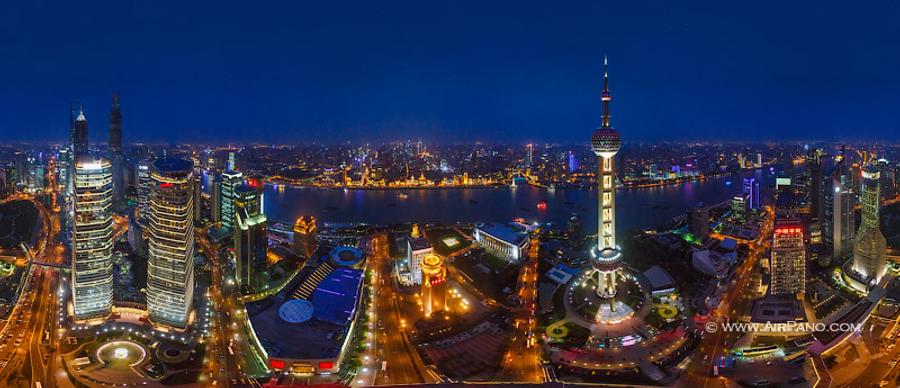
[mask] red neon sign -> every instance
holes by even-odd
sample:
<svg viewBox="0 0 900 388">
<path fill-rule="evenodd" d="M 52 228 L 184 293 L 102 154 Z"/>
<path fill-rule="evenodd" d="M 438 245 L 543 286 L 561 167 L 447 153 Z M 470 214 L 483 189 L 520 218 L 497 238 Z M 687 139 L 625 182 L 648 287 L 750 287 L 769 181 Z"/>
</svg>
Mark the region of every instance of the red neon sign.
<svg viewBox="0 0 900 388">
<path fill-rule="evenodd" d="M 270 366 L 274 369 L 284 369 L 286 364 L 285 365 L 285 361 L 276 359 L 272 359 L 271 361 L 270 359 Z"/>
<path fill-rule="evenodd" d="M 170 183 L 162 183 L 158 186 L 161 188 L 170 188 L 174 187 L 174 184 Z"/>
<path fill-rule="evenodd" d="M 333 362 L 329 361 L 322 361 L 324 362 L 319 362 L 318 367 L 321 370 L 327 370 L 332 369 L 334 365 Z"/>
</svg>

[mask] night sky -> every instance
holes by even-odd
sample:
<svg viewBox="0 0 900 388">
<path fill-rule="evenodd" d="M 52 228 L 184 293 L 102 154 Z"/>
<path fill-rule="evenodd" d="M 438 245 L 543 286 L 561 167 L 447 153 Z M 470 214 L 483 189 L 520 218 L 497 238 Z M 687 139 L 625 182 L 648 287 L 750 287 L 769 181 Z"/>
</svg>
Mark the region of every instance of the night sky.
<svg viewBox="0 0 900 388">
<path fill-rule="evenodd" d="M 585 142 L 599 123 L 603 55 L 610 56 L 613 124 L 626 140 L 869 140 L 892 143 L 900 140 L 900 3 L 894 1 L 816 2 L 654 1 L 415 1 L 220 1 L 201 4 L 191 1 L 7 1 L 0 14 L 0 142 L 66 139 L 67 103 L 84 99 L 93 142 L 105 142 L 111 91 L 121 91 L 124 141 L 287 142 L 381 141 L 414 138 L 445 142 L 496 141 L 518 143 L 534 141 Z"/>
</svg>

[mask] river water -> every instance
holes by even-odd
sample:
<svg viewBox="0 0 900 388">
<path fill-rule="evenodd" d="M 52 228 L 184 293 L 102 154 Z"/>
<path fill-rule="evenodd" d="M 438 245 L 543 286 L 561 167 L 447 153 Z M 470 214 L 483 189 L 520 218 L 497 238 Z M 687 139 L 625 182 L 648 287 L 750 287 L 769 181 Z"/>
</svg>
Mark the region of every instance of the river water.
<svg viewBox="0 0 900 388">
<path fill-rule="evenodd" d="M 313 215 L 321 222 L 329 223 L 358 222 L 377 224 L 389 224 L 409 222 L 434 222 L 448 224 L 458 222 L 508 222 L 518 217 L 530 222 L 540 222 L 564 225 L 573 214 L 579 214 L 586 233 L 596 233 L 597 189 L 561 189 L 551 190 L 525 185 L 516 187 L 431 189 L 413 190 L 351 190 L 266 186 L 264 209 L 270 221 L 290 222 L 302 215 Z M 741 190 L 742 176 L 735 175 L 666 186 L 621 190 L 616 193 L 617 230 L 621 232 L 660 225 L 685 212 L 699 202 L 709 205 L 728 199 Z M 763 185 L 774 180 L 768 171 L 757 170 L 752 174 L 762 179 Z M 543 200 L 547 207 L 539 210 L 537 204 Z"/>
</svg>

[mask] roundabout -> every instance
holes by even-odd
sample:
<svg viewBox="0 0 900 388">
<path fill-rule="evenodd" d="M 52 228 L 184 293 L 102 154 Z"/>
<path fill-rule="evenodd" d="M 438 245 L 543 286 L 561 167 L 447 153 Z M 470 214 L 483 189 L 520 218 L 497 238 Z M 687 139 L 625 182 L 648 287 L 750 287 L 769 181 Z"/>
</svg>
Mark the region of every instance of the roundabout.
<svg viewBox="0 0 900 388">
<path fill-rule="evenodd" d="M 146 350 L 139 344 L 132 341 L 122 340 L 118 340 L 105 343 L 96 350 L 96 358 L 103 363 L 105 367 L 114 369 L 119 368 L 131 368 L 143 362 L 147 355 Z"/>
</svg>

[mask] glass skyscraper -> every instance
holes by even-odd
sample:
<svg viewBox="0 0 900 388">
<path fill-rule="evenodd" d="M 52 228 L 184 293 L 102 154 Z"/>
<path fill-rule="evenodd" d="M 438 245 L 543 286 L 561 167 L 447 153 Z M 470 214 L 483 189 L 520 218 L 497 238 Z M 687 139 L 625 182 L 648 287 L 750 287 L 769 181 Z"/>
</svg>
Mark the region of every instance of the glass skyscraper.
<svg viewBox="0 0 900 388">
<path fill-rule="evenodd" d="M 74 175 L 74 232 L 72 270 L 71 274 L 75 320 L 82 321 L 95 318 L 104 318 L 110 314 L 112 303 L 113 274 L 112 267 L 113 233 L 111 213 L 112 199 L 112 169 L 110 161 L 98 156 L 82 154 L 77 157 Z"/>
<path fill-rule="evenodd" d="M 154 161 L 151 171 L 151 189 L 149 199 L 149 227 L 147 304 L 151 320 L 155 323 L 175 328 L 186 328 L 191 310 L 194 287 L 194 244 L 193 203 L 194 183 L 191 163 L 181 159 L 167 158 Z"/>
</svg>

